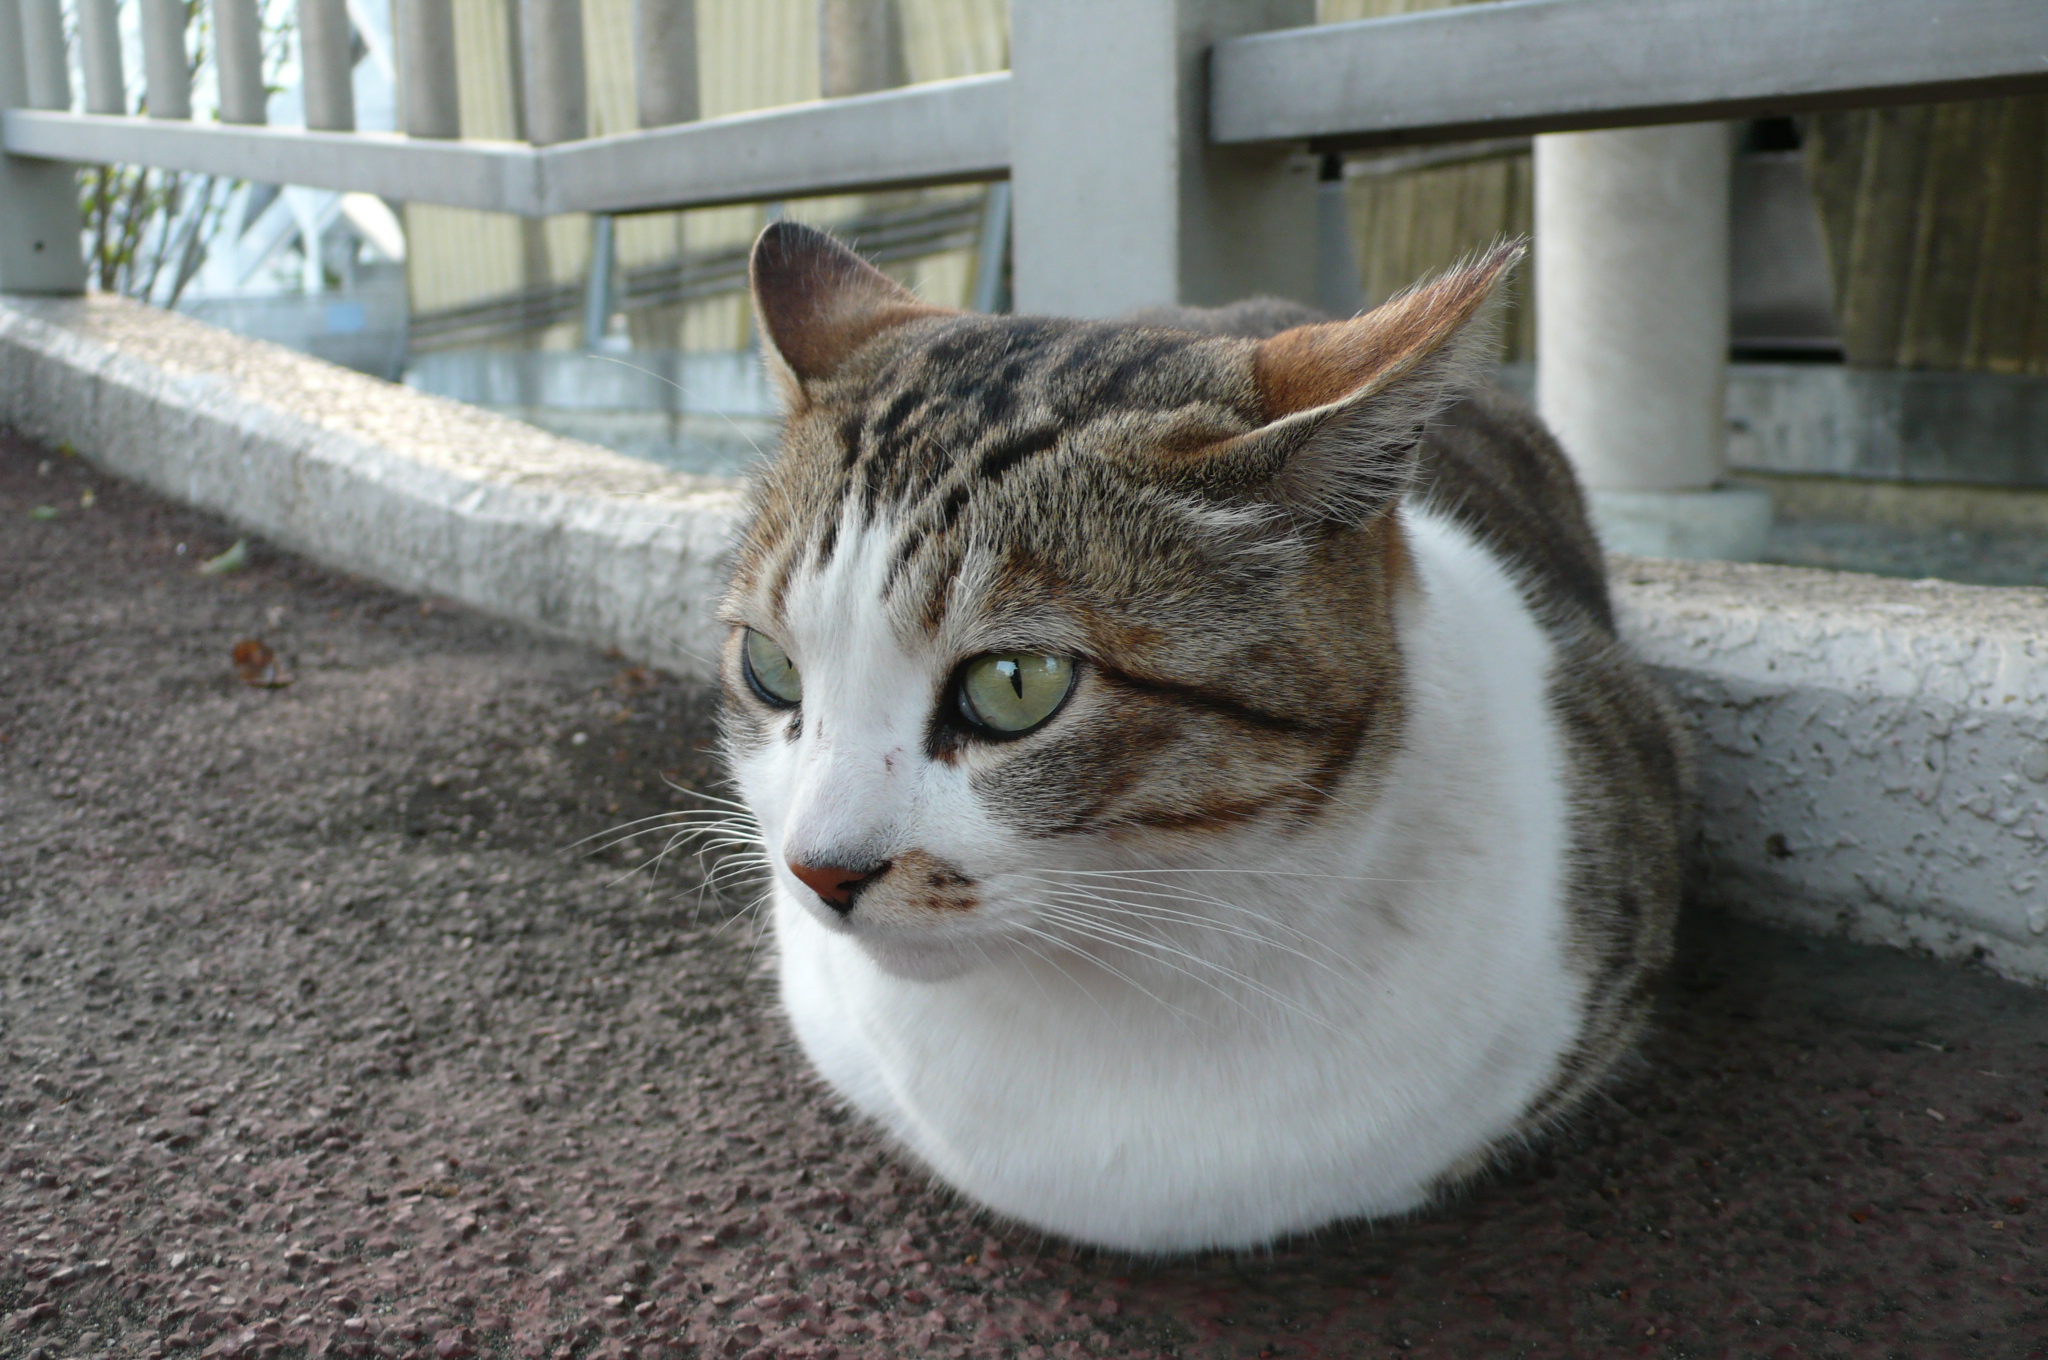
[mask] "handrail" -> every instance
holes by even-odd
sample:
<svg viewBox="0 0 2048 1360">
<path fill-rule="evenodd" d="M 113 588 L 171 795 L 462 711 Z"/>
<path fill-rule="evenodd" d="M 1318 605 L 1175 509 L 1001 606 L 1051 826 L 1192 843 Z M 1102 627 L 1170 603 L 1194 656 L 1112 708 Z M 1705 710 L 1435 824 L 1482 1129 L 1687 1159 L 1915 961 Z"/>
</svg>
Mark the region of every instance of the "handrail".
<svg viewBox="0 0 2048 1360">
<path fill-rule="evenodd" d="M 1009 93 L 1007 72 L 942 81 L 538 148 L 522 143 L 417 139 L 391 134 L 325 132 L 15 109 L 4 112 L 4 150 L 15 155 L 81 163 L 131 163 L 272 183 L 375 193 L 392 199 L 542 216 L 581 211 L 632 212 L 1001 179 L 1009 166 Z"/>
<path fill-rule="evenodd" d="M 1212 51 L 1210 133 L 1220 143 L 1300 142 L 1331 150 L 2048 89 L 2048 3 L 2038 0 L 1617 0 L 1504 0 L 1419 14 L 1275 31 L 1219 42 Z M 1009 173 L 1009 74 L 1004 71 L 544 147 L 14 109 L 5 112 L 0 147 L 14 155 L 84 163 L 127 163 L 536 216 L 581 211 L 632 212 L 1001 179 Z"/>
<path fill-rule="evenodd" d="M 2048 0 L 1558 0 L 1506 0 L 1405 16 L 1273 31 L 1219 42 L 1213 50 L 1210 119 L 1213 140 L 1224 143 L 1309 141 L 1322 150 L 1726 118 L 1870 104 L 1974 97 L 2048 88 Z"/>
</svg>

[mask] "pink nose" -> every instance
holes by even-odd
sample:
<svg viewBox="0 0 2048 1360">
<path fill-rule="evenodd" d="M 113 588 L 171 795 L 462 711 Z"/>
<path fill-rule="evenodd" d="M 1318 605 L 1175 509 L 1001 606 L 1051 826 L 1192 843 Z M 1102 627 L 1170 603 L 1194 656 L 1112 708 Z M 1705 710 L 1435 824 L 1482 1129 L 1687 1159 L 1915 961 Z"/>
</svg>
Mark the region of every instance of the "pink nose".
<svg viewBox="0 0 2048 1360">
<path fill-rule="evenodd" d="M 888 868 L 887 862 L 867 869 L 856 869 L 838 866 L 812 866 L 792 861 L 789 866 L 792 873 L 814 891 L 826 903 L 841 914 L 851 911 L 858 890 Z"/>
</svg>

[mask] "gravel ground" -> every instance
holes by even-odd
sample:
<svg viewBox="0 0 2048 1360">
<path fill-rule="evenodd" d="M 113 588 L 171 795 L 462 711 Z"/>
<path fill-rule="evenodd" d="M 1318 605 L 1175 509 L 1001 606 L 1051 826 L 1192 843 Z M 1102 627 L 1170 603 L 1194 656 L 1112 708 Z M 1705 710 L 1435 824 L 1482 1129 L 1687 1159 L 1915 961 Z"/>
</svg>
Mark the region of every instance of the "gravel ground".
<svg viewBox="0 0 2048 1360">
<path fill-rule="evenodd" d="M 669 784 L 714 788 L 705 695 L 621 661 L 317 569 L 256 543 L 243 570 L 198 574 L 234 534 L 62 457 L 0 436 L 0 1358 L 343 1356 L 347 1360 L 887 1355 L 2048 1357 L 2046 996 L 1932 962 L 1702 916 L 1691 920 L 1660 1030 L 1629 1077 L 1564 1135 L 1438 1211 L 1408 1222 L 1338 1230 L 1264 1254 L 1150 1262 L 1077 1250 L 977 1215 L 877 1146 L 807 1079 L 776 1013 L 750 918 L 674 859 L 653 873 L 630 845 L 590 856 L 571 846 L 618 823 L 697 803 Z M 263 690 L 236 678 L 234 643 L 255 636 L 274 647 L 296 682 Z"/>
</svg>

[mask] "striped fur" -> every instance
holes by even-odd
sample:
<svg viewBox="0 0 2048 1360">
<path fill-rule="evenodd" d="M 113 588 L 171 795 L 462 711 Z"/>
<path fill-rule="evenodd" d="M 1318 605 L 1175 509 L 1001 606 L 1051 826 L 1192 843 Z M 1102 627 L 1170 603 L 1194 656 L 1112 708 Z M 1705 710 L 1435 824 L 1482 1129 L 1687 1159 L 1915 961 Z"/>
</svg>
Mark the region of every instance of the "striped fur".
<svg viewBox="0 0 2048 1360">
<path fill-rule="evenodd" d="M 943 1177 L 983 1204 L 1050 1230 L 1143 1251 L 1250 1243 L 1347 1215 L 1404 1210 L 1497 1147 L 1569 1112 L 1639 1034 L 1676 911 L 1684 759 L 1667 707 L 1615 640 L 1598 553 L 1563 456 L 1527 414 L 1468 383 L 1488 295 L 1518 254 L 1502 249 L 1353 323 L 1317 323 L 1271 304 L 1109 323 L 956 314 L 925 306 L 819 233 L 780 224 L 757 245 L 754 288 L 789 410 L 782 454 L 758 479 L 727 605 L 727 744 L 772 862 L 853 866 L 868 876 L 845 915 L 778 870 L 773 896 L 786 1006 L 805 1049 L 830 1083 Z M 1015 650 L 1075 657 L 1075 687 L 1051 721 L 1017 741 L 977 734 L 949 705 L 960 667 L 977 655 Z M 750 627 L 787 649 L 804 678 L 798 707 L 772 707 L 744 679 L 741 646 Z M 1031 1096 L 1008 1122 L 987 1122 L 1018 1091 Z"/>
</svg>

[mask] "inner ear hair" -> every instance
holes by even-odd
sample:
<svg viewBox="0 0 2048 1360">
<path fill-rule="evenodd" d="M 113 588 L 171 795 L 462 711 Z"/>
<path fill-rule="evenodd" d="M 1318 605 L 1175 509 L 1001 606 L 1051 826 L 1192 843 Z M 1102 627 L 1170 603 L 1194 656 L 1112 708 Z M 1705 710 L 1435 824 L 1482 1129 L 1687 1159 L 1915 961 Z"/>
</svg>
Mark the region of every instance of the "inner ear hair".
<svg viewBox="0 0 2048 1360">
<path fill-rule="evenodd" d="M 797 385 L 830 377 L 851 354 L 882 331 L 918 319 L 952 314 L 949 310 L 926 303 L 825 232 L 793 221 L 771 223 L 758 237 L 750 256 L 750 278 L 757 315 L 763 334 L 788 380 Z"/>
<path fill-rule="evenodd" d="M 1413 476 L 1415 449 L 1423 429 L 1457 394 L 1481 379 L 1497 348 L 1497 286 L 1526 252 L 1523 241 L 1501 243 L 1355 319 L 1299 327 L 1259 343 L 1254 362 L 1255 379 L 1270 424 L 1231 443 L 1256 447 L 1272 473 L 1267 497 L 1295 518 L 1358 523 L 1394 504 Z"/>
</svg>

